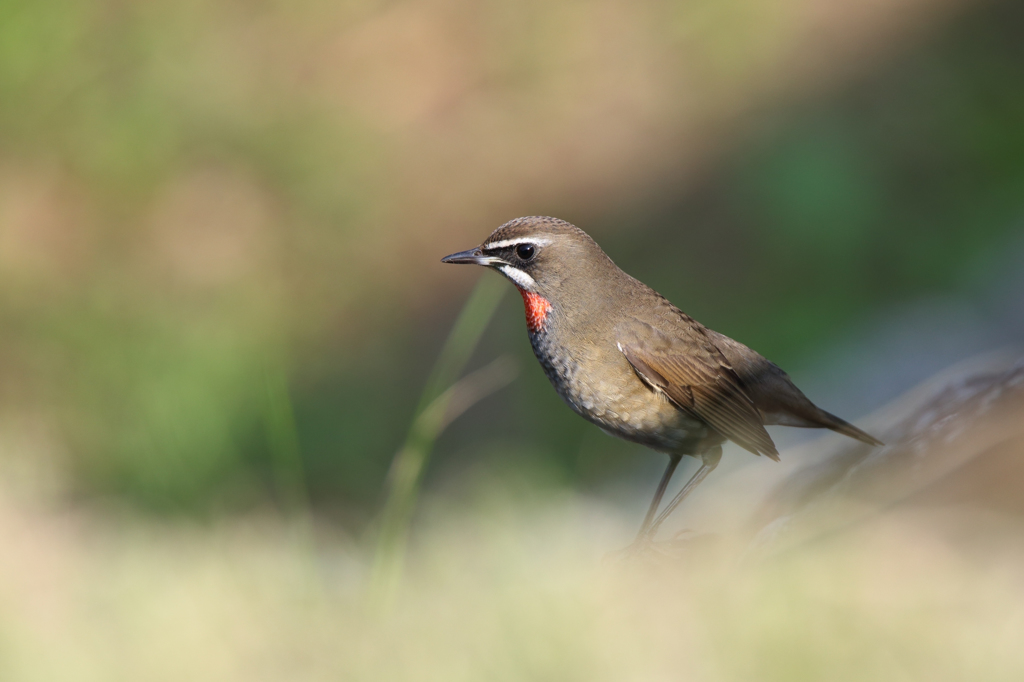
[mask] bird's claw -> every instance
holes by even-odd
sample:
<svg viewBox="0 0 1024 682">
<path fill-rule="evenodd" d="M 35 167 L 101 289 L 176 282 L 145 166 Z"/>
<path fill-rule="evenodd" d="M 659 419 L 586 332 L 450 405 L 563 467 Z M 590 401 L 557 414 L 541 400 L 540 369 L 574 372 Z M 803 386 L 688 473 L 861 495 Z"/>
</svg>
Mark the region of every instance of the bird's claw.
<svg viewBox="0 0 1024 682">
<path fill-rule="evenodd" d="M 630 563 L 646 559 L 659 558 L 663 558 L 667 555 L 661 548 L 662 543 L 658 543 L 648 538 L 642 538 L 636 540 L 629 545 L 621 549 L 610 552 L 604 556 L 605 563 Z"/>
<path fill-rule="evenodd" d="M 705 546 L 716 534 L 698 532 L 691 529 L 683 529 L 674 534 L 671 539 L 663 541 L 656 541 L 650 538 L 637 539 L 629 545 L 621 549 L 605 554 L 604 563 L 609 564 L 622 564 L 644 562 L 663 562 L 679 558 L 690 551 Z"/>
</svg>

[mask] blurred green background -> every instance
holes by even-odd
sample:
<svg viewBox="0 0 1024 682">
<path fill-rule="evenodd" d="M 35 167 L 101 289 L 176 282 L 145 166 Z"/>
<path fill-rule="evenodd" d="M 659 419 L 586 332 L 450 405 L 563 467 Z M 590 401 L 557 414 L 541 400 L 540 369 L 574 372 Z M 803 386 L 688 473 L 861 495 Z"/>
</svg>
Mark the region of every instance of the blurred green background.
<svg viewBox="0 0 1024 682">
<path fill-rule="evenodd" d="M 0 449 L 4 476 L 64 499 L 121 505 L 160 514 L 212 515 L 309 503 L 324 517 L 358 530 L 380 509 L 383 481 L 448 329 L 480 272 L 440 265 L 442 255 L 476 245 L 499 224 L 519 215 L 554 214 L 587 229 L 620 265 L 708 325 L 749 344 L 808 382 L 810 397 L 854 419 L 950 360 L 1024 338 L 1024 241 L 1024 5 L 1018 2 L 764 3 L 748 0 L 669 2 L 272 1 L 90 2 L 3 0 L 0 9 Z M 466 413 L 441 440 L 426 479 L 435 488 L 473 471 L 539 468 L 561 483 L 590 487 L 659 463 L 600 433 L 564 408 L 531 357 L 517 295 L 505 298 L 470 367 L 511 352 L 523 367 L 519 381 Z"/>
</svg>

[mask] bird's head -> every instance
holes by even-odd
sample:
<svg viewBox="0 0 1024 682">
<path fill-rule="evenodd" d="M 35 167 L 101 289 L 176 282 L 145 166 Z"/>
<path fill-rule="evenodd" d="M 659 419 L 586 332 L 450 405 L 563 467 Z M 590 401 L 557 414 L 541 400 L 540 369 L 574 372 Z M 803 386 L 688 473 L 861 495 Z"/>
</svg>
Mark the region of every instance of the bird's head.
<svg viewBox="0 0 1024 682">
<path fill-rule="evenodd" d="M 526 303 L 528 321 L 532 332 L 542 328 L 548 313 L 553 306 L 591 286 L 596 279 L 597 270 L 609 267 L 617 270 L 598 245 L 584 232 L 568 222 L 552 217 L 530 216 L 515 219 L 499 227 L 480 245 L 471 249 L 449 255 L 441 260 L 446 263 L 483 265 L 498 270 L 520 290 Z"/>
<path fill-rule="evenodd" d="M 484 265 L 498 270 L 521 290 L 550 298 L 557 297 L 561 286 L 577 271 L 585 268 L 586 262 L 597 254 L 604 255 L 595 242 L 580 229 L 562 220 L 549 217 L 531 216 L 512 220 L 498 228 L 480 245 L 474 248 L 447 256 L 441 260 L 446 263 Z"/>
</svg>

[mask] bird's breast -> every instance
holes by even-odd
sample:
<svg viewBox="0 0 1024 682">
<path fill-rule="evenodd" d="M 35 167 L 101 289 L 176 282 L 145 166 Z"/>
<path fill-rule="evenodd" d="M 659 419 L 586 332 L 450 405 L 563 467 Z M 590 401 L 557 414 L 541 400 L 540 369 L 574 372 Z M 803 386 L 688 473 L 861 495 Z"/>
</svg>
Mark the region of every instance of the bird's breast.
<svg viewBox="0 0 1024 682">
<path fill-rule="evenodd" d="M 709 432 L 706 425 L 680 411 L 661 393 L 650 389 L 638 378 L 630 365 L 612 343 L 609 349 L 575 339 L 570 343 L 562 342 L 552 330 L 543 328 L 530 334 L 531 345 L 538 360 L 557 392 L 574 411 L 613 435 L 665 452 L 676 452 L 706 437 Z"/>
</svg>

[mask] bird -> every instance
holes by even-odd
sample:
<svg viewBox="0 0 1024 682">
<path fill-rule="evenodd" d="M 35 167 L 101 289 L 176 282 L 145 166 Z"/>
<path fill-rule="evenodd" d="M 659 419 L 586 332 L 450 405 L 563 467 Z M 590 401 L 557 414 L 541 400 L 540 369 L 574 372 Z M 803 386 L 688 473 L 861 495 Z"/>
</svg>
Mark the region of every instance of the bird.
<svg viewBox="0 0 1024 682">
<path fill-rule="evenodd" d="M 524 300 L 528 337 L 535 355 L 554 388 L 573 411 L 610 434 L 670 456 L 632 547 L 636 551 L 649 547 L 663 522 L 720 463 L 723 442 L 730 441 L 751 453 L 779 461 L 779 453 L 764 425 L 829 429 L 872 446 L 883 446 L 882 441 L 812 403 L 781 368 L 746 346 L 699 323 L 654 290 L 621 270 L 590 236 L 570 222 L 547 216 L 526 216 L 502 224 L 479 246 L 443 257 L 442 263 L 481 265 L 498 271 L 517 287 Z M 659 514 L 658 509 L 676 468 L 685 455 L 699 459 L 700 467 Z"/>
</svg>

